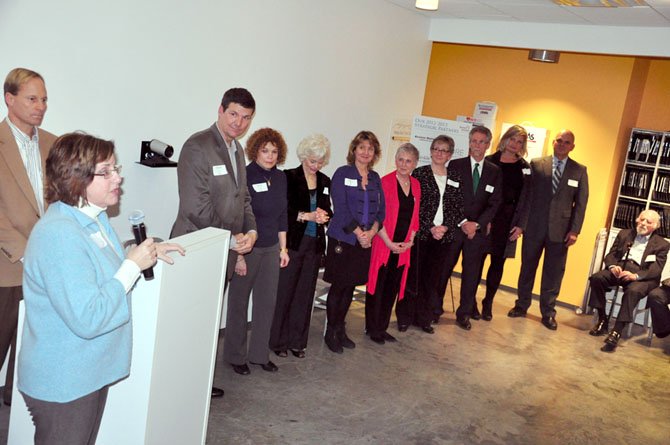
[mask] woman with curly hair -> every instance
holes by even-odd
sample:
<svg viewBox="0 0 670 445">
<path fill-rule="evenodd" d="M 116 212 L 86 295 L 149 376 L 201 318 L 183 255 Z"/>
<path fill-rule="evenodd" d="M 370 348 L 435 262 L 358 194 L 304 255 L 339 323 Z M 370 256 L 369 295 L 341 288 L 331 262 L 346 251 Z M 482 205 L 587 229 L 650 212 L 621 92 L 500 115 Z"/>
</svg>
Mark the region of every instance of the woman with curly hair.
<svg viewBox="0 0 670 445">
<path fill-rule="evenodd" d="M 287 245 L 291 260 L 289 265 L 280 271 L 278 294 L 270 340 L 270 348 L 280 357 L 287 357 L 289 349 L 296 358 L 305 358 L 311 314 L 318 272 L 325 249 L 325 226 L 332 214 L 330 200 L 330 178 L 319 171 L 328 163 L 330 152 L 330 143 L 326 137 L 320 134 L 314 134 L 302 139 L 297 148 L 297 155 L 301 163 L 297 168 L 285 170 L 288 187 L 288 224 Z"/>
<path fill-rule="evenodd" d="M 224 359 L 231 364 L 235 372 L 245 375 L 250 373 L 247 360 L 252 364 L 261 366 L 264 371 L 275 372 L 279 369 L 269 359 L 269 341 L 274 312 L 280 268 L 288 266 L 289 261 L 286 232 L 287 228 L 287 184 L 285 174 L 276 167 L 285 161 L 287 146 L 281 134 L 275 130 L 265 127 L 253 133 L 248 139 L 245 152 L 250 163 L 247 167 L 247 184 L 251 198 L 252 209 L 256 219 L 258 238 L 251 253 L 238 257 L 235 267 L 235 273 L 230 283 L 226 320 L 226 331 L 224 341 Z M 247 354 L 247 316 L 250 294 L 253 289 L 252 329 Z"/>
</svg>

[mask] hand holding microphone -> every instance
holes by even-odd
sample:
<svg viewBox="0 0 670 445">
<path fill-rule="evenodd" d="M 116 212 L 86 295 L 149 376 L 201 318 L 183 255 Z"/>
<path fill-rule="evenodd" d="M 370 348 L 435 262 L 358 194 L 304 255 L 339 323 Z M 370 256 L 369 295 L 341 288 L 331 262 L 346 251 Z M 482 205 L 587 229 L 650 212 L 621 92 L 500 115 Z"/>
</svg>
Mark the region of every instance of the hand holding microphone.
<svg viewBox="0 0 670 445">
<path fill-rule="evenodd" d="M 137 246 L 128 253 L 128 258 L 136 262 L 142 271 L 144 278 L 148 281 L 154 278 L 153 268 L 158 256 L 155 243 L 152 238 L 147 239 L 146 234 L 146 228 L 144 224 L 144 213 L 139 210 L 135 210 L 130 214 L 129 219 Z"/>
</svg>

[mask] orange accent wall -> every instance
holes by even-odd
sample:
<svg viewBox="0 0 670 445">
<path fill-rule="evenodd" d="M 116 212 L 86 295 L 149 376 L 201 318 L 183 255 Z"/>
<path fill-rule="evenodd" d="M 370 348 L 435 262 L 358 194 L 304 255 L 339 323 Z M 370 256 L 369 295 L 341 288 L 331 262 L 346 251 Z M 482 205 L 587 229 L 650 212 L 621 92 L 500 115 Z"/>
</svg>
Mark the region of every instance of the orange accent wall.
<svg viewBox="0 0 670 445">
<path fill-rule="evenodd" d="M 656 129 L 670 128 L 670 62 L 666 60 L 572 53 L 562 53 L 559 63 L 552 64 L 528 61 L 528 50 L 439 43 L 433 43 L 423 108 L 423 115 L 455 120 L 457 115 L 471 115 L 477 101 L 491 101 L 499 105 L 491 151 L 496 146 L 502 122 L 525 124 L 549 129 L 544 154 L 552 154 L 551 141 L 560 128 L 572 129 L 576 137 L 572 158 L 588 167 L 590 194 L 584 225 L 578 241 L 570 250 L 559 301 L 581 306 L 587 279 L 595 238 L 600 228 L 608 227 L 613 203 L 619 183 L 619 172 L 630 129 L 635 126 Z M 520 264 L 520 244 L 515 258 L 506 263 L 503 284 L 516 288 Z M 539 293 L 540 276 L 538 272 L 534 293 Z"/>
</svg>

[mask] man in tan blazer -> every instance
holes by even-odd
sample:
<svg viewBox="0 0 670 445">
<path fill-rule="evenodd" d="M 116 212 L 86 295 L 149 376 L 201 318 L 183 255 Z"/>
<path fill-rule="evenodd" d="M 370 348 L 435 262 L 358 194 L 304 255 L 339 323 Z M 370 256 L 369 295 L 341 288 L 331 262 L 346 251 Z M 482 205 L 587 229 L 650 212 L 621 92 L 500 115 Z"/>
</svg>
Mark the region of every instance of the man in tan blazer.
<svg viewBox="0 0 670 445">
<path fill-rule="evenodd" d="M 19 302 L 22 298 L 22 261 L 28 237 L 33 227 L 45 210 L 44 189 L 44 172 L 47 155 L 56 137 L 48 132 L 39 129 L 47 108 L 47 95 L 44 81 L 41 75 L 28 69 L 16 68 L 7 75 L 4 85 L 4 99 L 8 109 L 8 115 L 0 124 L 0 368 L 11 346 L 6 380 L 4 388 L 4 403 L 10 406 L 12 386 Z"/>
</svg>

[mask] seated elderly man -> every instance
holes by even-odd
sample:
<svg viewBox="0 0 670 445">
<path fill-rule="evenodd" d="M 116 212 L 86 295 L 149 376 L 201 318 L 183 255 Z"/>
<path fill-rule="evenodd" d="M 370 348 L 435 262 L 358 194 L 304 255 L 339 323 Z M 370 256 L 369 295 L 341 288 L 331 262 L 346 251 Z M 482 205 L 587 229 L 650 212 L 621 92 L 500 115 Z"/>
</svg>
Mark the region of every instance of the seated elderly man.
<svg viewBox="0 0 670 445">
<path fill-rule="evenodd" d="M 632 322 L 634 310 L 642 298 L 659 285 L 660 276 L 666 261 L 670 244 L 662 237 L 653 232 L 659 227 L 660 219 L 659 214 L 652 210 L 644 210 L 636 220 L 636 230 L 630 229 L 621 230 L 617 236 L 611 249 L 604 259 L 606 268 L 590 276 L 591 297 L 588 305 L 597 310 L 599 320 L 589 332 L 590 335 L 597 336 L 606 334 L 608 330 L 608 320 L 605 309 L 606 305 L 605 295 L 611 286 L 621 285 L 624 289 L 619 312 L 615 325 L 607 337 L 601 350 L 605 352 L 613 352 L 616 348 L 622 332 L 627 323 Z"/>
<path fill-rule="evenodd" d="M 661 286 L 653 290 L 648 296 L 648 306 L 651 313 L 653 330 L 658 338 L 663 338 L 670 335 L 670 309 L 667 304 L 670 304 L 670 277 L 661 283 Z"/>
</svg>

